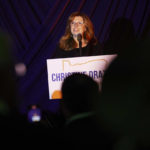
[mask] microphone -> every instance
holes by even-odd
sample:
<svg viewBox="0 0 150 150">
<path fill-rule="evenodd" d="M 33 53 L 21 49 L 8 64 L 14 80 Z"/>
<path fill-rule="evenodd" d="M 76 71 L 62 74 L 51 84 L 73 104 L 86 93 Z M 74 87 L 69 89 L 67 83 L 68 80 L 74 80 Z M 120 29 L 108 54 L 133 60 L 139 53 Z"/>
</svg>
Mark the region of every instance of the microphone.
<svg viewBox="0 0 150 150">
<path fill-rule="evenodd" d="M 77 36 L 77 40 L 80 42 L 82 39 L 82 35 L 79 33 Z"/>
<path fill-rule="evenodd" d="M 82 35 L 80 33 L 77 35 L 77 39 L 79 43 L 80 55 L 81 57 L 82 53 Z"/>
</svg>

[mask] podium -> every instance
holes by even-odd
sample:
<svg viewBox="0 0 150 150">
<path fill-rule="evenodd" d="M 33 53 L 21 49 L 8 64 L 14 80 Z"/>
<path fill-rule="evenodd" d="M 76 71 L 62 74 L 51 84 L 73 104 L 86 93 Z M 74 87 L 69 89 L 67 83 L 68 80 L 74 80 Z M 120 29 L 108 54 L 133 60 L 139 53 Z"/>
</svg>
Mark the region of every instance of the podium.
<svg viewBox="0 0 150 150">
<path fill-rule="evenodd" d="M 100 55 L 98 56 L 79 57 L 67 58 L 49 59 L 47 59 L 47 65 L 48 79 L 49 97 L 50 100 L 59 99 L 61 99 L 62 98 L 61 89 L 62 84 L 64 79 L 70 75 L 74 73 L 82 73 L 87 75 L 93 78 L 98 84 L 101 90 L 102 81 L 104 74 L 106 70 L 114 59 L 118 56 L 116 55 Z"/>
</svg>

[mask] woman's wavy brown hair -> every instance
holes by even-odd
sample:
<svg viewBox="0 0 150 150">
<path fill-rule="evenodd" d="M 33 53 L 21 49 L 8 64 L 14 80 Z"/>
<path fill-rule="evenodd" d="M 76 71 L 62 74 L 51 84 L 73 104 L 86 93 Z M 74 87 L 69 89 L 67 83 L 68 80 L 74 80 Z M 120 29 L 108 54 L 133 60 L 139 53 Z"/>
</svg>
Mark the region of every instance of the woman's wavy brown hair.
<svg viewBox="0 0 150 150">
<path fill-rule="evenodd" d="M 88 16 L 82 13 L 78 12 L 73 12 L 75 13 L 72 13 L 69 17 L 67 21 L 67 23 L 64 35 L 61 38 L 59 42 L 59 46 L 60 48 L 65 50 L 68 51 L 73 49 L 76 48 L 76 43 L 73 38 L 71 31 L 71 29 L 70 25 L 72 21 L 73 21 L 76 16 L 81 16 L 83 19 L 84 24 L 86 28 L 86 31 L 84 32 L 84 36 L 83 38 L 87 40 L 88 44 L 90 42 L 92 44 L 96 44 L 97 42 L 97 40 L 94 33 L 94 28 L 92 23 Z"/>
</svg>

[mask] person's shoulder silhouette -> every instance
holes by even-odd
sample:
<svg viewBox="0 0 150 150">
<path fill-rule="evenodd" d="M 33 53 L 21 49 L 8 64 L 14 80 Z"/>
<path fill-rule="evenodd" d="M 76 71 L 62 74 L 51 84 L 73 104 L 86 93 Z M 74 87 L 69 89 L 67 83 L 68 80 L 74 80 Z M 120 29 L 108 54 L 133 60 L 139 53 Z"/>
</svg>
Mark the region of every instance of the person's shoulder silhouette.
<svg viewBox="0 0 150 150">
<path fill-rule="evenodd" d="M 110 138 L 97 122 L 95 110 L 95 106 L 98 101 L 100 100 L 99 98 L 100 94 L 99 87 L 98 83 L 90 77 L 84 74 L 80 73 L 75 73 L 65 78 L 65 79 L 62 85 L 62 95 L 63 99 L 61 104 L 63 113 L 66 119 L 65 130 L 64 134 L 66 140 L 71 142 L 75 142 L 78 144 L 98 144 L 102 147 L 105 148 L 113 145 L 109 144 L 112 142 L 109 138 Z"/>
</svg>

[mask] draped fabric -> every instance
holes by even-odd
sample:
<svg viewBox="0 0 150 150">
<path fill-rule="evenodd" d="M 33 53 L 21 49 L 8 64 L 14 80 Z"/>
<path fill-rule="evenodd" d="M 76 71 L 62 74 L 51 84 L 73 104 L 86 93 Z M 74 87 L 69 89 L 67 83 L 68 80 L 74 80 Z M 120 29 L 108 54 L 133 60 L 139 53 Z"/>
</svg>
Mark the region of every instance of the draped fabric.
<svg viewBox="0 0 150 150">
<path fill-rule="evenodd" d="M 98 39 L 101 43 L 105 43 L 109 36 L 110 28 L 112 23 L 119 18 L 125 18 L 130 20 L 133 25 L 136 38 L 141 38 L 147 33 L 150 15 L 150 0 L 83 0 L 18 0 L 0 0 L 0 28 L 9 33 L 13 39 L 14 45 L 13 52 L 16 62 L 22 62 L 26 65 L 27 69 L 25 76 L 16 78 L 16 80 L 18 87 L 18 91 L 20 94 L 20 100 L 21 102 L 20 109 L 24 114 L 28 105 L 33 104 L 38 104 L 45 110 L 53 112 L 57 112 L 59 106 L 58 103 L 59 100 L 49 100 L 48 85 L 47 72 L 46 59 L 50 59 L 60 38 L 63 34 L 65 29 L 67 19 L 70 14 L 75 11 L 80 11 L 86 13 L 90 18 L 94 24 L 95 34 Z"/>
</svg>

